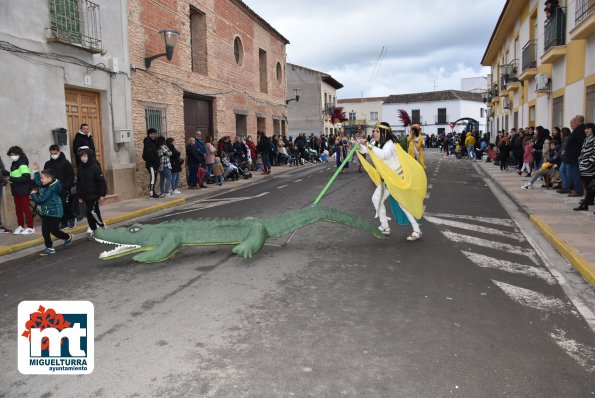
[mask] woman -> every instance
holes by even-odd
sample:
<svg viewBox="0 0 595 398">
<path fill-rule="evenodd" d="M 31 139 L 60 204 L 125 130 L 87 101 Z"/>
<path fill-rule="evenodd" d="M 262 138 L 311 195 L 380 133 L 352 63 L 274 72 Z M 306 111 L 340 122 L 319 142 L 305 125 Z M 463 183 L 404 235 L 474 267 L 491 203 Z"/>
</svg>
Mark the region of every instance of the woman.
<svg viewBox="0 0 595 398">
<path fill-rule="evenodd" d="M 271 163 L 270 162 L 271 150 L 271 146 L 270 141 L 264 132 L 262 132 L 259 139 L 258 150 L 262 157 L 263 166 L 263 170 L 262 174 L 270 174 Z"/>
<path fill-rule="evenodd" d="M 397 173 L 402 168 L 397 154 L 397 150 L 395 146 L 398 140 L 393 134 L 389 124 L 385 122 L 379 122 L 375 127 L 373 131 L 372 141 L 368 144 L 365 139 L 360 139 L 360 146 L 359 151 L 363 154 L 373 151 L 376 156 Z M 384 182 L 380 182 L 373 194 L 372 201 L 381 223 L 379 230 L 386 235 L 390 235 L 390 229 L 384 203 L 390 194 Z M 411 224 L 413 229 L 412 234 L 406 238 L 409 241 L 414 241 L 420 239 L 422 235 L 419 225 L 414 217 L 399 204 L 405 215 Z"/>
<path fill-rule="evenodd" d="M 172 174 L 171 159 L 172 153 L 169 149 L 165 143 L 165 137 L 161 136 L 157 138 L 158 153 L 160 161 L 159 167 L 160 183 L 160 189 L 161 197 L 170 197 L 171 195 L 170 190 L 172 178 Z"/>
<path fill-rule="evenodd" d="M 349 144 L 344 134 L 344 130 L 340 130 L 339 135 L 336 139 L 335 142 L 336 166 L 339 168 L 341 164 L 347 156 Z M 349 167 L 349 162 L 347 162 L 341 172 L 345 172 Z"/>
<path fill-rule="evenodd" d="M 255 169 L 254 164 L 257 158 L 256 149 L 256 147 L 253 141 L 251 136 L 249 135 L 247 138 L 245 143 L 248 148 L 249 159 L 248 160 L 250 168 L 253 172 Z"/>
<path fill-rule="evenodd" d="M 102 219 L 100 211 L 99 204 L 103 202 L 107 192 L 107 186 L 100 165 L 95 157 L 95 153 L 90 149 L 81 149 L 78 153 L 80 162 L 77 171 L 77 193 L 80 203 L 85 203 L 86 207 L 86 215 L 89 227 L 87 233 L 89 239 L 93 239 L 94 234 L 97 227 L 106 228 Z"/>
<path fill-rule="evenodd" d="M 31 179 L 31 172 L 29 168 L 29 162 L 27 157 L 19 146 L 14 146 L 8 149 L 7 155 L 11 158 L 12 163 L 10 169 L 10 173 L 9 180 L 14 201 L 15 209 L 17 218 L 18 226 L 13 233 L 26 235 L 35 233 L 33 222 L 33 216 L 29 204 L 29 197 L 33 183 Z"/>
<path fill-rule="evenodd" d="M 562 139 L 560 151 L 561 164 L 560 167 L 560 176 L 562 183 L 562 188 L 557 190 L 558 193 L 570 193 L 570 186 L 572 182 L 567 180 L 567 175 L 566 170 L 567 166 L 566 161 L 566 149 L 569 138 L 571 134 L 570 128 L 565 127 L 561 129 L 561 135 Z"/>
<path fill-rule="evenodd" d="M 207 178 L 213 174 L 213 165 L 215 162 L 215 155 L 217 151 L 217 150 L 213 144 L 213 137 L 214 136 L 210 135 L 206 138 L 206 152 L 205 161 L 207 168 Z"/>
<path fill-rule="evenodd" d="M 175 148 L 174 143 L 174 138 L 170 137 L 166 139 L 166 145 L 172 154 L 170 158 L 171 166 L 171 176 L 172 194 L 181 194 L 181 191 L 178 190 L 179 180 L 179 176 L 182 170 L 182 165 L 184 161 L 181 157 L 181 153 Z"/>
<path fill-rule="evenodd" d="M 196 145 L 196 141 L 194 137 L 188 139 L 186 147 L 186 157 L 187 161 L 188 169 L 187 181 L 189 189 L 198 189 L 198 182 L 197 177 L 198 169 L 201 159 L 200 154 Z"/>
<path fill-rule="evenodd" d="M 593 134 L 594 123 L 587 123 L 585 126 L 585 133 L 586 137 L 583 143 L 582 149 L 579 158 L 579 169 L 584 190 L 585 196 L 578 207 L 573 209 L 576 211 L 588 210 L 588 205 L 593 205 L 592 199 L 588 197 L 589 186 L 595 175 L 595 137 Z"/>
<path fill-rule="evenodd" d="M 413 156 L 424 168 L 426 168 L 423 151 L 424 143 L 423 135 L 421 133 L 421 129 L 418 124 L 414 124 L 411 128 L 411 132 L 407 138 L 407 146 L 409 155 Z"/>
</svg>

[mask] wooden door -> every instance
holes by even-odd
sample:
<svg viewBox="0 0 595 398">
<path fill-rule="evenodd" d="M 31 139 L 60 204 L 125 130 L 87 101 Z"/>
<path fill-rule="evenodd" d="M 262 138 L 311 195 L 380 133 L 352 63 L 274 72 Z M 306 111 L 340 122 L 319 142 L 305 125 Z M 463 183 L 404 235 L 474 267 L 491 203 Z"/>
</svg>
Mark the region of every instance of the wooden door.
<svg viewBox="0 0 595 398">
<path fill-rule="evenodd" d="M 212 118 L 212 101 L 193 97 L 185 96 L 184 99 L 184 114 L 185 136 L 185 142 L 191 137 L 195 137 L 196 130 L 201 130 L 203 134 L 203 143 L 207 136 L 213 135 Z"/>
<path fill-rule="evenodd" d="M 66 88 L 65 90 L 67 121 L 68 119 L 68 135 L 71 153 L 73 149 L 72 144 L 75 136 L 79 130 L 81 124 L 85 123 L 89 125 L 95 146 L 97 158 L 103 169 L 103 150 L 101 120 L 100 97 L 99 92 L 83 90 L 72 88 Z"/>
</svg>

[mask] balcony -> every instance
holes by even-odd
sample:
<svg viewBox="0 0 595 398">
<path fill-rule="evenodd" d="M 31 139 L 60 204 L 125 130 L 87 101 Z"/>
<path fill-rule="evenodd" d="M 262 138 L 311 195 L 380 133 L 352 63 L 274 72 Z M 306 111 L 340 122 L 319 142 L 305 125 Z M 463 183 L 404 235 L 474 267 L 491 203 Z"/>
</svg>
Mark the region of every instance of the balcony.
<svg viewBox="0 0 595 398">
<path fill-rule="evenodd" d="M 501 81 L 502 87 L 501 91 L 505 94 L 511 91 L 520 89 L 521 84 L 519 83 L 518 72 L 518 65 L 519 63 L 517 59 L 515 59 L 508 64 L 500 65 L 501 75 Z"/>
<path fill-rule="evenodd" d="M 448 119 L 449 121 L 449 116 L 446 114 L 437 114 L 439 115 L 435 115 L 435 124 L 438 125 L 445 125 L 449 124 Z"/>
<path fill-rule="evenodd" d="M 544 53 L 541 57 L 542 63 L 551 64 L 561 57 L 565 55 L 566 51 L 565 45 L 566 31 L 566 8 L 557 8 L 552 17 L 545 22 L 544 29 Z"/>
<path fill-rule="evenodd" d="M 529 40 L 525 45 L 522 50 L 522 66 L 521 73 L 519 76 L 519 80 L 528 80 L 534 77 L 537 73 L 537 49 L 536 40 Z"/>
<path fill-rule="evenodd" d="M 575 27 L 570 33 L 570 37 L 572 40 L 589 39 L 595 32 L 595 0 L 576 0 Z"/>
<path fill-rule="evenodd" d="M 101 26 L 99 5 L 87 0 L 49 0 L 50 22 L 51 36 L 48 41 L 58 42 L 79 47 L 94 53 L 102 53 Z"/>
</svg>

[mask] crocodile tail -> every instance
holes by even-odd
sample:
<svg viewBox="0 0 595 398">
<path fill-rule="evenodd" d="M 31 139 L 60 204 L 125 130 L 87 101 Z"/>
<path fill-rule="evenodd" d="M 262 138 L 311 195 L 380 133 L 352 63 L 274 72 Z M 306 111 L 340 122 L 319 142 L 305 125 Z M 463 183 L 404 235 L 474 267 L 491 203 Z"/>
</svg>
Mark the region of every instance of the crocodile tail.
<svg viewBox="0 0 595 398">
<path fill-rule="evenodd" d="M 368 221 L 360 217 L 335 208 L 320 206 L 314 206 L 300 209 L 264 220 L 265 225 L 269 236 L 276 238 L 284 236 L 298 229 L 303 226 L 319 221 L 326 221 L 333 222 L 353 227 L 370 233 L 374 236 L 381 239 L 386 238 L 378 229 Z"/>
</svg>

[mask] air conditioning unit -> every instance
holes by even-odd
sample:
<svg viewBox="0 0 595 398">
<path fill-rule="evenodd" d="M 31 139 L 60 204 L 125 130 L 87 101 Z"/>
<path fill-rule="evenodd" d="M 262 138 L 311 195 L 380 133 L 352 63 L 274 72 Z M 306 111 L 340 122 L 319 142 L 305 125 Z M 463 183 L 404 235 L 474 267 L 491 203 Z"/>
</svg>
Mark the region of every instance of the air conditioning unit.
<svg viewBox="0 0 595 398">
<path fill-rule="evenodd" d="M 504 97 L 502 103 L 503 110 L 504 109 L 511 109 L 511 105 L 512 105 L 510 100 L 509 97 Z"/>
<path fill-rule="evenodd" d="M 535 92 L 539 92 L 548 93 L 551 91 L 551 80 L 548 75 L 544 74 L 536 74 L 535 79 L 536 85 Z"/>
</svg>

